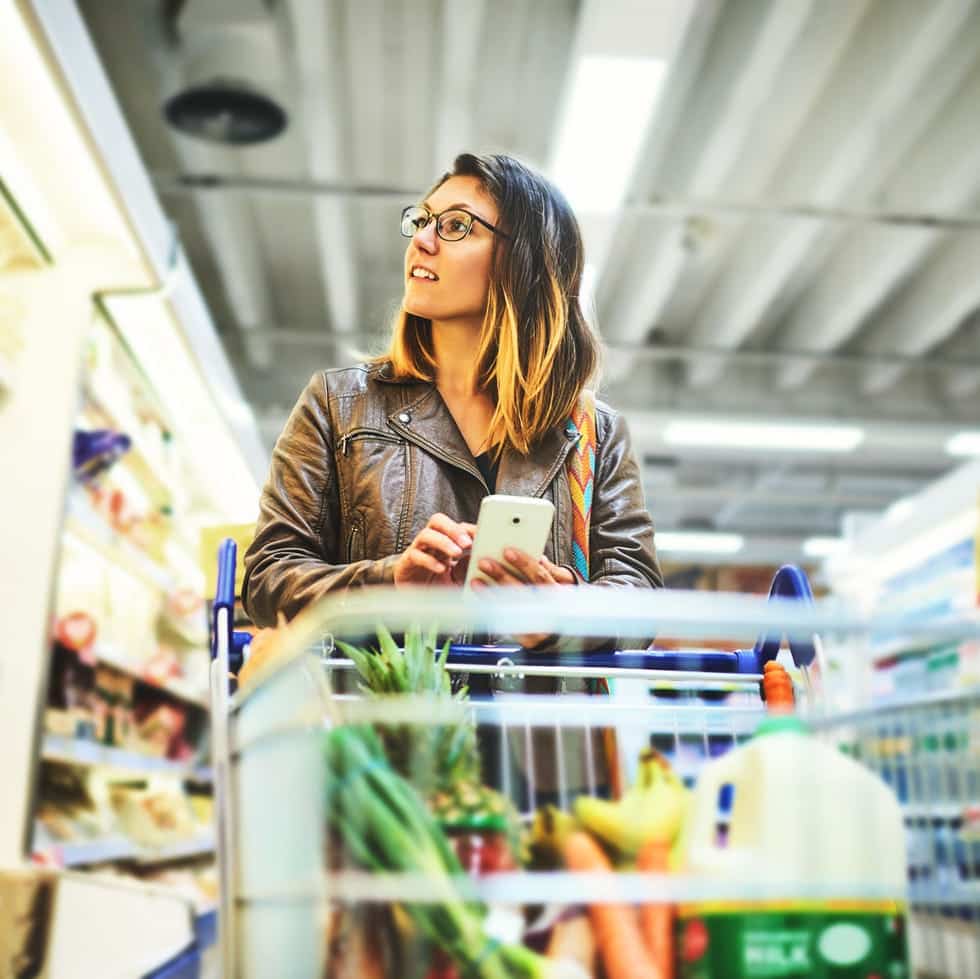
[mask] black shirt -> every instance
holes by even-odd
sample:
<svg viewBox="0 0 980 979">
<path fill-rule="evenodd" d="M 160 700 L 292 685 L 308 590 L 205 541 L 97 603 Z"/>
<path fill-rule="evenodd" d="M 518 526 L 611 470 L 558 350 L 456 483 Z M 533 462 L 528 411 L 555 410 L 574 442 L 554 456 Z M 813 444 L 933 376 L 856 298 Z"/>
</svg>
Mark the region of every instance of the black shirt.
<svg viewBox="0 0 980 979">
<path fill-rule="evenodd" d="M 496 483 L 499 466 L 499 460 L 493 461 L 489 452 L 485 452 L 474 457 L 477 465 L 491 493 L 495 492 Z"/>
</svg>

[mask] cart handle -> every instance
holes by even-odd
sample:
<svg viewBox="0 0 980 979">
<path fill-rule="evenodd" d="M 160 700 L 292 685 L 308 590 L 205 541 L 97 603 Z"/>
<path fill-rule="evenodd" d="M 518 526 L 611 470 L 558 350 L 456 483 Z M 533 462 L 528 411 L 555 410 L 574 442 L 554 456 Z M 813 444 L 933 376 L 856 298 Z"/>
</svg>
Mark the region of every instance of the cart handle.
<svg viewBox="0 0 980 979">
<path fill-rule="evenodd" d="M 808 604 L 813 604 L 813 595 L 807 576 L 802 569 L 794 565 L 784 565 L 778 569 L 773 579 L 769 593 L 769 598 L 787 599 L 799 601 Z M 776 634 L 764 633 L 757 639 L 754 649 L 758 669 L 761 673 L 765 663 L 777 657 L 783 637 L 782 633 Z M 788 636 L 788 644 L 796 667 L 809 667 L 816 657 L 816 649 L 812 638 L 804 639 L 798 636 Z"/>
<path fill-rule="evenodd" d="M 233 538 L 225 538 L 219 546 L 216 589 L 212 612 L 211 658 L 217 657 L 219 631 L 223 632 L 227 644 L 229 664 L 229 670 L 233 673 L 237 673 L 244 662 L 244 650 L 251 640 L 251 634 L 233 629 L 235 597 L 235 584 L 237 557 L 237 545 Z"/>
</svg>

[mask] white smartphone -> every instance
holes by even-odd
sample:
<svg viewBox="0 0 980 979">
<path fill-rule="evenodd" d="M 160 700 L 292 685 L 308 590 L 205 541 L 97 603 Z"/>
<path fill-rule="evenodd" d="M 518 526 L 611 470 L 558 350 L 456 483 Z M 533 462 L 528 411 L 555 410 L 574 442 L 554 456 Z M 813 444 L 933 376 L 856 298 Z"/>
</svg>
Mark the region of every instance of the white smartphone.
<svg viewBox="0 0 980 979">
<path fill-rule="evenodd" d="M 554 515 L 554 506 L 550 501 L 535 497 L 520 497 L 504 495 L 487 495 L 481 502 L 475 538 L 471 553 L 464 587 L 469 588 L 473 579 L 490 580 L 477 568 L 481 559 L 490 558 L 508 566 L 503 557 L 504 549 L 511 548 L 522 550 L 537 561 L 543 554 Z"/>
</svg>

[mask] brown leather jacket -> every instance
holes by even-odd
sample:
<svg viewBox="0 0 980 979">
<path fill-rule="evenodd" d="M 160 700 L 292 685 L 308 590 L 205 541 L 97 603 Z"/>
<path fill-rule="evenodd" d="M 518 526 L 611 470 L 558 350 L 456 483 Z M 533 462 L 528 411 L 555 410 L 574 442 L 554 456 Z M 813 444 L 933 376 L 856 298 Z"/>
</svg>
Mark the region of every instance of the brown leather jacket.
<svg viewBox="0 0 980 979">
<path fill-rule="evenodd" d="M 256 625 L 275 625 L 277 610 L 291 618 L 311 602 L 339 588 L 392 583 L 394 562 L 436 511 L 458 521 L 476 522 L 481 499 L 490 492 L 458 428 L 433 383 L 392 380 L 386 366 L 361 366 L 316 373 L 299 399 L 275 447 L 269 477 L 263 492 L 255 538 L 245 556 L 244 606 Z M 598 401 L 595 476 L 590 542 L 591 584 L 660 587 L 664 582 L 655 554 L 653 525 L 644 503 L 638 470 L 623 417 Z M 555 563 L 572 566 L 572 507 L 565 462 L 576 438 L 559 427 L 548 433 L 527 457 L 506 449 L 500 461 L 496 493 L 547 497 L 557 510 L 546 554 Z"/>
</svg>

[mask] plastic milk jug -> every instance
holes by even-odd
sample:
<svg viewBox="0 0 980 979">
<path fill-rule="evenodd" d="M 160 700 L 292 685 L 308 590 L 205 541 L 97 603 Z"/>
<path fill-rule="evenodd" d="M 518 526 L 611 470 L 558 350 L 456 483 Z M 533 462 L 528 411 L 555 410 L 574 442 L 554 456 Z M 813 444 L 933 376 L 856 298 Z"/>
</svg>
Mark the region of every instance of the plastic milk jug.
<svg viewBox="0 0 980 979">
<path fill-rule="evenodd" d="M 904 979 L 909 975 L 905 913 L 906 857 L 902 811 L 891 791 L 873 772 L 807 734 L 804 725 L 794 717 L 774 717 L 764 721 L 754 739 L 703 768 L 694 795 L 686 856 L 686 873 L 704 882 L 707 899 L 678 907 L 676 946 L 679 979 Z"/>
</svg>

